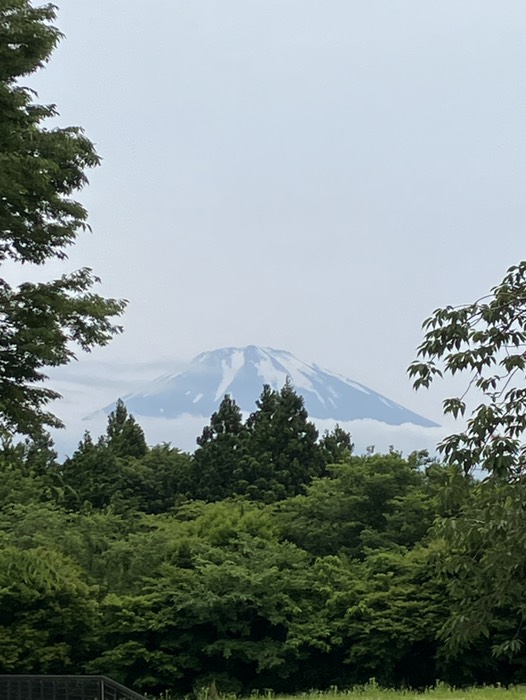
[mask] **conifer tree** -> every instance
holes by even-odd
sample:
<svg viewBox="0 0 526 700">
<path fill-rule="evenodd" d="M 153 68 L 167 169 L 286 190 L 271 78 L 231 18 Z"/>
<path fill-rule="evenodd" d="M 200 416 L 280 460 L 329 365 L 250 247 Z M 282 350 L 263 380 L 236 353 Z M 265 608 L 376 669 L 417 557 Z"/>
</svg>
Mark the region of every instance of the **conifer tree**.
<svg viewBox="0 0 526 700">
<path fill-rule="evenodd" d="M 346 431 L 337 423 L 332 431 L 326 430 L 319 444 L 325 454 L 325 459 L 328 464 L 338 464 L 348 462 L 351 457 L 354 447 L 352 441 L 351 434 Z"/>
<path fill-rule="evenodd" d="M 257 482 L 261 484 L 260 497 L 264 500 L 276 500 L 301 493 L 313 477 L 323 475 L 326 461 L 323 452 L 318 443 L 318 432 L 314 424 L 309 421 L 303 398 L 296 393 L 289 380 L 278 393 L 266 385 L 257 404 L 258 410 L 251 415 L 247 423 L 250 435 L 250 455 L 257 463 L 258 475 Z"/>
<path fill-rule="evenodd" d="M 64 487 L 65 501 L 67 507 L 75 510 L 87 503 L 96 508 L 103 508 L 109 505 L 114 494 L 121 487 L 121 477 L 117 457 L 108 448 L 102 438 L 95 444 L 89 432 L 86 432 L 77 449 L 70 458 L 66 459 L 61 470 Z"/>
<path fill-rule="evenodd" d="M 139 459 L 145 456 L 148 450 L 144 433 L 141 427 L 136 421 L 133 416 L 129 415 L 123 400 L 119 399 L 114 410 L 109 414 L 105 442 L 112 453 L 119 457 L 135 457 Z"/>
<path fill-rule="evenodd" d="M 67 459 L 62 468 L 62 476 L 66 492 L 66 504 L 72 508 L 77 508 L 85 502 L 96 508 L 105 508 L 118 496 L 120 502 L 127 501 L 135 507 L 141 500 L 142 481 L 144 476 L 140 461 L 148 452 L 143 430 L 128 412 L 123 402 L 119 400 L 114 411 L 110 413 L 105 434 L 95 443 L 87 431 L 72 457 Z"/>
<path fill-rule="evenodd" d="M 194 462 L 193 471 L 194 475 L 193 484 L 194 497 L 211 501 L 224 499 L 238 492 L 237 482 L 242 481 L 244 476 L 243 461 L 246 456 L 246 430 L 241 412 L 235 401 L 227 394 L 222 401 L 217 411 L 212 414 L 210 424 L 204 428 L 202 434 L 197 440 L 199 446 L 194 455 Z"/>
</svg>

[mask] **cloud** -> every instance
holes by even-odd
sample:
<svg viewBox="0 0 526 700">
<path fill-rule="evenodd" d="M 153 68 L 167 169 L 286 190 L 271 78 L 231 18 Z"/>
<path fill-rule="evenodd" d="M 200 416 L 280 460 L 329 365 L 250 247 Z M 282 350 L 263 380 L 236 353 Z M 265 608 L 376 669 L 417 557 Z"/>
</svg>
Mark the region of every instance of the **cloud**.
<svg viewBox="0 0 526 700">
<path fill-rule="evenodd" d="M 357 455 L 364 453 L 369 446 L 373 446 L 376 452 L 388 452 L 391 446 L 406 455 L 414 451 L 427 449 L 433 455 L 436 451 L 436 445 L 448 432 L 448 428 L 426 428 L 410 424 L 394 426 L 372 420 L 357 420 L 348 422 L 339 422 L 340 426 L 351 433 Z M 148 444 L 152 445 L 167 442 L 185 451 L 192 452 L 196 449 L 196 438 L 201 434 L 203 427 L 209 423 L 210 416 L 183 415 L 175 419 L 135 416 L 138 422 L 145 432 Z M 66 431 L 54 431 L 54 437 L 58 451 L 63 456 L 71 454 L 85 431 L 90 431 L 95 437 L 104 433 L 108 417 L 101 411 L 92 414 L 88 419 L 76 417 L 68 421 Z M 337 422 L 332 420 L 319 420 L 312 418 L 321 434 L 326 430 L 331 430 Z"/>
<path fill-rule="evenodd" d="M 51 431 L 61 459 L 72 454 L 86 430 L 96 437 L 106 432 L 107 416 L 102 408 L 135 391 L 141 391 L 160 375 L 180 371 L 187 365 L 163 359 L 137 363 L 121 362 L 107 362 L 88 358 L 50 372 L 50 385 L 62 394 L 63 398 L 53 403 L 51 408 L 65 423 L 65 429 Z M 415 450 L 427 449 L 434 454 L 438 442 L 456 427 L 450 422 L 441 427 L 427 428 L 408 423 L 400 425 L 389 425 L 369 418 L 338 423 L 351 434 L 357 453 L 364 453 L 367 447 L 374 445 L 376 452 L 387 452 L 391 446 L 407 454 Z M 211 416 L 184 415 L 174 419 L 159 417 L 148 417 L 137 415 L 136 419 L 144 430 L 149 444 L 167 442 L 186 451 L 194 452 L 197 439 Z M 316 424 L 320 433 L 333 428 L 336 421 L 311 418 Z"/>
<path fill-rule="evenodd" d="M 368 447 L 373 447 L 376 452 L 387 452 L 392 447 L 406 455 L 414 451 L 427 450 L 432 454 L 436 453 L 437 444 L 449 433 L 448 428 L 442 426 L 438 427 L 423 427 L 408 423 L 400 425 L 390 425 L 374 420 L 367 419 L 347 422 L 339 422 L 340 426 L 351 434 L 355 448 L 356 453 L 361 454 L 365 452 Z M 335 421 L 313 419 L 321 433 L 334 427 Z"/>
</svg>

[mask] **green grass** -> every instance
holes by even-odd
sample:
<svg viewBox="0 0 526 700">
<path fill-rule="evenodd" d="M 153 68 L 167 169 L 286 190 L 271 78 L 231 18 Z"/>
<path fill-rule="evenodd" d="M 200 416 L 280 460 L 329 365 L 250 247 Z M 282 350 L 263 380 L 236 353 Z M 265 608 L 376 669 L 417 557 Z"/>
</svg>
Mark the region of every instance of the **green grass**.
<svg viewBox="0 0 526 700">
<path fill-rule="evenodd" d="M 439 684 L 435 687 L 421 692 L 413 691 L 398 691 L 380 688 L 373 683 L 366 686 L 347 691 L 322 693 L 318 692 L 307 693 L 295 696 L 275 696 L 272 700 L 411 700 L 415 699 L 442 700 L 513 700 L 526 699 L 526 686 L 518 686 L 507 689 L 495 687 L 460 689 L 451 688 L 443 684 Z"/>
<path fill-rule="evenodd" d="M 408 690 L 397 690 L 383 689 L 373 682 L 366 685 L 349 690 L 315 691 L 293 695 L 278 695 L 271 692 L 255 694 L 244 700 L 514 700 L 526 699 L 526 686 L 516 686 L 508 688 L 492 687 L 456 689 L 440 683 L 435 687 L 420 692 Z M 217 700 L 243 700 L 233 695 L 220 694 Z M 197 695 L 197 700 L 209 700 L 207 688 Z M 172 695 L 161 695 L 160 700 L 172 700 Z"/>
</svg>

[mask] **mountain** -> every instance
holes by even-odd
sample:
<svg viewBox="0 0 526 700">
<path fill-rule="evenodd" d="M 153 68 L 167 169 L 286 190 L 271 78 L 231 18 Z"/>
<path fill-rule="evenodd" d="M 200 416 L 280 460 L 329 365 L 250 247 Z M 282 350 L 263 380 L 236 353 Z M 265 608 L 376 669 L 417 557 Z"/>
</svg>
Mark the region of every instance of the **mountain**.
<svg viewBox="0 0 526 700">
<path fill-rule="evenodd" d="M 175 418 L 185 414 L 209 417 L 216 409 L 226 392 L 233 397 L 244 413 L 252 412 L 264 384 L 280 390 L 288 377 L 297 391 L 304 397 L 307 410 L 312 418 L 346 421 L 362 419 L 371 419 L 393 425 L 408 423 L 434 428 L 437 424 L 405 408 L 397 403 L 359 383 L 300 360 L 287 351 L 250 345 L 242 348 L 223 348 L 203 353 L 195 357 L 184 371 L 159 377 L 144 392 L 131 394 L 122 397 L 129 411 L 136 416 Z M 106 412 L 112 410 L 113 405 L 106 408 Z"/>
</svg>

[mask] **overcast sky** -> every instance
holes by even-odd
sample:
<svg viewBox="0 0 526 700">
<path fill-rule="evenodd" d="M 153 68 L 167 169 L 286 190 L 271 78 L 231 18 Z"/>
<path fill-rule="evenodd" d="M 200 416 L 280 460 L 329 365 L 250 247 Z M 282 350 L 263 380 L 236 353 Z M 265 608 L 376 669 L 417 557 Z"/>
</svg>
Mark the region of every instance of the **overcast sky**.
<svg viewBox="0 0 526 700">
<path fill-rule="evenodd" d="M 211 348 L 252 343 L 287 349 L 301 358 L 356 379 L 428 417 L 439 420 L 442 391 L 414 394 L 404 372 L 421 338 L 420 324 L 437 306 L 472 301 L 500 281 L 507 267 L 524 257 L 526 161 L 526 4 L 521 0 L 161 0 L 61 0 L 58 24 L 66 36 L 49 65 L 32 80 L 41 101 L 57 103 L 61 125 L 82 125 L 104 159 L 83 195 L 93 228 L 71 252 L 68 269 L 89 264 L 103 278 L 103 293 L 129 298 L 124 335 L 75 369 L 85 376 L 97 362 L 120 368 L 117 380 L 130 385 Z M 66 401 L 69 406 L 86 399 L 71 383 Z"/>
</svg>

